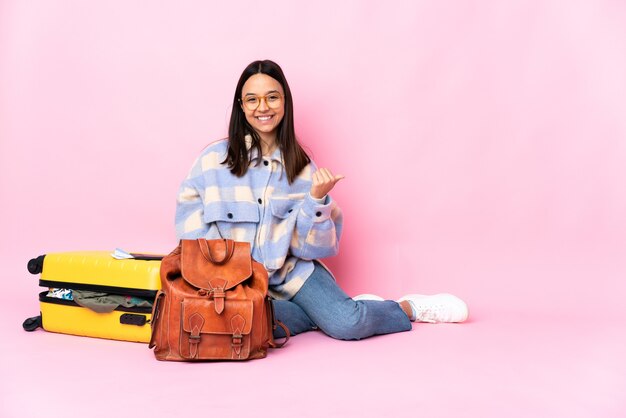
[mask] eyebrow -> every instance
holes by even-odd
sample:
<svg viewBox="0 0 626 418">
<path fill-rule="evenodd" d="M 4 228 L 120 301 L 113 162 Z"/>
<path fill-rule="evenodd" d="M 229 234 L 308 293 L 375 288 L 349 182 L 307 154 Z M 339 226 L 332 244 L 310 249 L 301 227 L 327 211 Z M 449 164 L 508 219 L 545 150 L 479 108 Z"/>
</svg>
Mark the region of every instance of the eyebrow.
<svg viewBox="0 0 626 418">
<path fill-rule="evenodd" d="M 277 90 L 271 90 L 269 91 L 268 91 L 264 94 L 267 95 L 273 93 L 279 93 L 279 94 L 281 93 Z M 255 93 L 246 93 L 245 96 L 253 95 L 254 96 L 259 96 Z"/>
</svg>

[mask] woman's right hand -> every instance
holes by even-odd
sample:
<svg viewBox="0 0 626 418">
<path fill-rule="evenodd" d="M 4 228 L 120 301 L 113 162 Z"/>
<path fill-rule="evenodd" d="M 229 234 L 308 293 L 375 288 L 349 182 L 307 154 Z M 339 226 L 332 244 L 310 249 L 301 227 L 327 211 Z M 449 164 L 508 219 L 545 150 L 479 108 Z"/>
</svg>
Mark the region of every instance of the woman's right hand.
<svg viewBox="0 0 626 418">
<path fill-rule="evenodd" d="M 328 169 L 324 168 L 320 168 L 313 174 L 312 179 L 312 183 L 310 191 L 310 196 L 316 199 L 321 199 L 325 197 L 334 187 L 339 180 L 346 178 L 342 175 L 335 175 Z"/>
</svg>

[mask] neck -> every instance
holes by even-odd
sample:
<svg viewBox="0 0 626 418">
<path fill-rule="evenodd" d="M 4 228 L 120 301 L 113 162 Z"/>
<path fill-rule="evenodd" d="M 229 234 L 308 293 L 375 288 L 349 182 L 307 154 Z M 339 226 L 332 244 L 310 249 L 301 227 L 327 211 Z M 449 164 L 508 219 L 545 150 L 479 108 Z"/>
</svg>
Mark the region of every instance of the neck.
<svg viewBox="0 0 626 418">
<path fill-rule="evenodd" d="M 270 155 L 274 152 L 277 147 L 275 137 L 269 137 L 261 136 L 261 144 L 262 154 L 265 155 Z"/>
</svg>

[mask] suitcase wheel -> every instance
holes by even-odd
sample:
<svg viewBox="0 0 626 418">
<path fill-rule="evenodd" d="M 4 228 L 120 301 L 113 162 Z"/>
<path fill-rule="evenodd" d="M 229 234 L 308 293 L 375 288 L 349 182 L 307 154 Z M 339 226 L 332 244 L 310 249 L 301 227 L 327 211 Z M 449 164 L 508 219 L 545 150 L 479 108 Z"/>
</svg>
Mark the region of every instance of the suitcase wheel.
<svg viewBox="0 0 626 418">
<path fill-rule="evenodd" d="M 39 316 L 33 317 L 26 319 L 23 323 L 23 329 L 26 331 L 31 332 L 42 326 L 42 318 L 40 314 Z"/>
<path fill-rule="evenodd" d="M 43 266 L 43 262 L 45 255 L 41 255 L 41 256 L 29 260 L 27 267 L 29 272 L 32 274 L 38 274 L 42 272 Z"/>
</svg>

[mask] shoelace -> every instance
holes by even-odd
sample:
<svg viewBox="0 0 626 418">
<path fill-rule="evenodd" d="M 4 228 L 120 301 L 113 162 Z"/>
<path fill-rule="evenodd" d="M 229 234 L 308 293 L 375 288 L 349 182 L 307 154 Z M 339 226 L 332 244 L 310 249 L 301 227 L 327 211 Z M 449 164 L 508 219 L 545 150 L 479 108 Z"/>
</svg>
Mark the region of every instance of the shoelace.
<svg viewBox="0 0 626 418">
<path fill-rule="evenodd" d="M 441 318 L 443 309 L 443 306 L 431 306 L 427 307 L 421 306 L 417 306 L 416 313 L 416 321 L 423 322 L 432 323 L 436 323 L 442 320 Z"/>
</svg>

